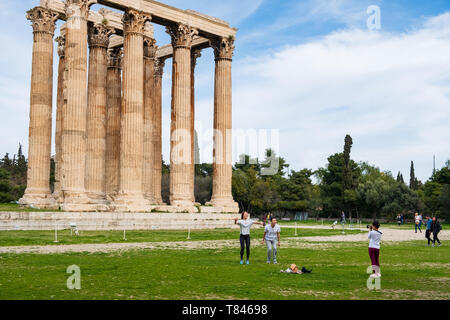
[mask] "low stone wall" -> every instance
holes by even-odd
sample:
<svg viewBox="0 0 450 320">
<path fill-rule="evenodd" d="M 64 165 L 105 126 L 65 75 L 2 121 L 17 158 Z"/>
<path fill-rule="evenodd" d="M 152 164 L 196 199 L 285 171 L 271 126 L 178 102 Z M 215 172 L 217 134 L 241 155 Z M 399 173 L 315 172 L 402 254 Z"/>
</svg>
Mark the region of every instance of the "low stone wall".
<svg viewBox="0 0 450 320">
<path fill-rule="evenodd" d="M 52 230 L 56 228 L 60 230 L 69 228 L 74 222 L 79 230 L 160 230 L 203 229 L 228 228 L 235 227 L 233 219 L 240 216 L 239 214 L 197 213 L 129 213 L 107 212 L 0 212 L 0 230 Z"/>
</svg>

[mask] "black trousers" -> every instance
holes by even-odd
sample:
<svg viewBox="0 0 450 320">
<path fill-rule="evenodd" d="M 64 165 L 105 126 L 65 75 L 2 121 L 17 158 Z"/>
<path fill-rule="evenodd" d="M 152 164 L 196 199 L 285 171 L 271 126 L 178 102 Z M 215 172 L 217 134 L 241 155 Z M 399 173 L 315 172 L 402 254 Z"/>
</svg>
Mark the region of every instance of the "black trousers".
<svg viewBox="0 0 450 320">
<path fill-rule="evenodd" d="M 425 236 L 428 241 L 428 245 L 430 245 L 431 241 L 432 243 L 431 234 L 431 230 L 426 230 L 426 232 Z"/>
<path fill-rule="evenodd" d="M 241 260 L 243 260 L 245 246 L 246 248 L 247 260 L 249 260 L 250 254 L 250 235 L 242 235 L 241 233 L 240 238 L 240 243 L 241 247 L 240 254 Z"/>
<path fill-rule="evenodd" d="M 433 231 L 433 243 L 434 245 L 436 241 L 440 244 L 441 244 L 440 240 L 438 238 L 438 233 L 434 233 Z"/>
</svg>

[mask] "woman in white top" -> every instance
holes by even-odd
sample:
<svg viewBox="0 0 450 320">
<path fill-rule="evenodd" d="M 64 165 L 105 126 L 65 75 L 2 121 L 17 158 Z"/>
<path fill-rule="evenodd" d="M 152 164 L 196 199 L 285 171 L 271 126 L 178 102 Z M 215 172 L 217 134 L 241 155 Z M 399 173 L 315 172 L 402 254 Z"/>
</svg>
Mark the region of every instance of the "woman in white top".
<svg viewBox="0 0 450 320">
<path fill-rule="evenodd" d="M 248 212 L 243 212 L 240 220 L 237 218 L 234 219 L 236 224 L 240 225 L 240 243 L 241 247 L 240 256 L 241 257 L 240 264 L 243 265 L 244 263 L 243 259 L 244 253 L 244 249 L 246 248 L 247 257 L 246 264 L 249 265 L 250 249 L 250 229 L 253 224 L 258 224 L 262 225 L 262 223 L 256 222 L 250 219 L 249 220 L 249 216 Z"/>
<path fill-rule="evenodd" d="M 415 233 L 417 233 L 417 229 L 419 229 L 420 233 L 422 233 L 421 228 L 422 220 L 422 216 L 417 213 L 415 213 L 415 219 L 414 217 L 415 223 Z"/>
<path fill-rule="evenodd" d="M 379 229 L 380 225 L 378 221 L 374 221 L 370 227 L 369 228 L 369 232 L 368 236 L 369 242 L 369 255 L 371 260 L 373 272 L 374 273 L 370 276 L 376 278 L 381 276 L 380 269 L 379 258 L 380 250 L 380 246 L 382 234 L 378 229 Z"/>
</svg>

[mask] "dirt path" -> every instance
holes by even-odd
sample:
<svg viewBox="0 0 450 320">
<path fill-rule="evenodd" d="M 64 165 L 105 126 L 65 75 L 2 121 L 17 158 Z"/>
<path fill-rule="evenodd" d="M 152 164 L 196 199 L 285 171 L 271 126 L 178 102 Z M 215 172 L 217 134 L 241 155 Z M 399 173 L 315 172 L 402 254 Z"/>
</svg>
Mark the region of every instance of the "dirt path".
<svg viewBox="0 0 450 320">
<path fill-rule="evenodd" d="M 147 250 L 170 249 L 181 250 L 204 249 L 239 248 L 239 242 L 237 238 L 236 240 L 219 240 L 197 241 L 163 242 L 123 243 L 93 244 L 57 245 L 35 246 L 18 246 L 0 247 L 0 254 L 9 253 L 23 254 L 24 253 L 49 254 L 55 254 L 71 252 L 84 252 L 88 253 L 121 251 L 130 250 Z M 305 247 L 315 247 L 323 249 L 332 245 L 331 242 L 367 242 L 367 233 L 345 235 L 305 237 L 301 237 L 301 231 L 299 231 L 299 237 L 293 238 L 282 238 L 283 243 L 283 247 L 294 247 L 298 248 Z M 425 244 L 424 232 L 416 234 L 412 231 L 408 230 L 388 229 L 383 229 L 383 241 L 395 241 L 393 242 L 416 240 L 423 240 Z M 442 240 L 450 240 L 450 231 L 446 230 L 441 232 L 439 238 Z M 251 246 L 261 246 L 259 239 L 254 239 Z"/>
</svg>

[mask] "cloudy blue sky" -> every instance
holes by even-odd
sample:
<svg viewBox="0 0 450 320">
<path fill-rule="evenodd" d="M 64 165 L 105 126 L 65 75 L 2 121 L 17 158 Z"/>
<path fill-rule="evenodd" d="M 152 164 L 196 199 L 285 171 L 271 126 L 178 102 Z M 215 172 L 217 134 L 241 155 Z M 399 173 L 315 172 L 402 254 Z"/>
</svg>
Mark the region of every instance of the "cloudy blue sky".
<svg viewBox="0 0 450 320">
<path fill-rule="evenodd" d="M 432 170 L 432 158 L 435 154 L 439 168 L 450 156 L 450 0 L 415 1 L 409 0 L 227 0 L 167 0 L 163 3 L 186 9 L 192 9 L 226 20 L 239 29 L 233 67 L 233 128 L 244 130 L 279 130 L 279 142 L 274 145 L 294 170 L 324 166 L 329 155 L 342 150 L 345 133 L 350 134 L 354 139 L 353 158 L 358 161 L 367 161 L 395 174 L 399 171 L 408 177 L 410 160 L 414 160 L 418 177 L 426 181 Z M 29 89 L 31 62 L 32 30 L 25 18 L 25 11 L 38 4 L 39 0 L 0 0 L 0 41 L 3 45 L 0 55 L 0 153 L 15 152 L 20 141 L 27 148 Z M 196 76 L 196 128 L 199 133 L 202 161 L 210 161 L 213 111 L 214 59 L 211 49 L 206 49 L 199 61 Z M 169 146 L 170 96 L 171 67 L 168 62 L 164 79 L 163 105 L 164 155 L 168 159 Z M 368 18 L 367 9 L 372 4 L 381 8 L 381 30 L 369 31 L 366 24 Z M 169 38 L 161 27 L 155 27 L 155 36 L 160 45 L 168 43 Z M 260 150 L 265 144 L 259 140 Z"/>
</svg>

